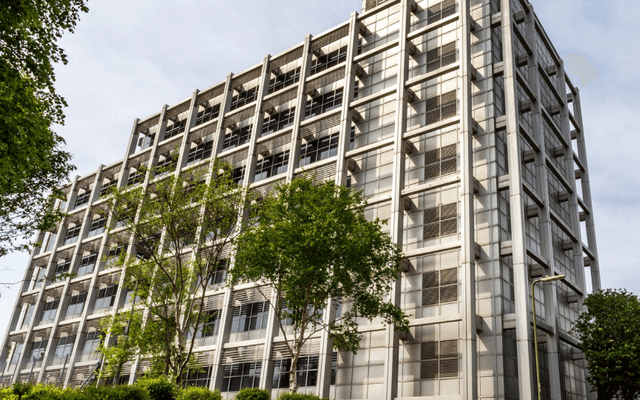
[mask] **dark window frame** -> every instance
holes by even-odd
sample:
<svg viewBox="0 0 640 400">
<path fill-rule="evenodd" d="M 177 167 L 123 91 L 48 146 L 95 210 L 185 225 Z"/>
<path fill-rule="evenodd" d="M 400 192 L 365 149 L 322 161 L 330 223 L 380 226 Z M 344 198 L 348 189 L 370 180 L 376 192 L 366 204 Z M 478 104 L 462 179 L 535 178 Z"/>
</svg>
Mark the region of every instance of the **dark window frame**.
<svg viewBox="0 0 640 400">
<path fill-rule="evenodd" d="M 266 179 L 270 177 L 279 175 L 287 172 L 289 157 L 289 150 L 267 157 L 257 161 L 254 176 L 254 182 Z"/>
<path fill-rule="evenodd" d="M 324 137 L 316 139 L 305 144 L 302 144 L 300 148 L 299 167 L 312 164 L 319 161 L 335 156 L 338 151 L 339 133 L 335 133 Z"/>
</svg>

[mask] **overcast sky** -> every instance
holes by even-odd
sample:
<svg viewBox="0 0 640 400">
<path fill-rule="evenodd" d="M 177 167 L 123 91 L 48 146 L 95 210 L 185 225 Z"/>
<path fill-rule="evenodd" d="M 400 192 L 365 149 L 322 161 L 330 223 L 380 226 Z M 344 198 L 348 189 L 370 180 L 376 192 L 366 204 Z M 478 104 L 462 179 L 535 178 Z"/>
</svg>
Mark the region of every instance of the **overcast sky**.
<svg viewBox="0 0 640 400">
<path fill-rule="evenodd" d="M 56 130 L 67 140 L 67 149 L 73 154 L 78 176 L 123 158 L 134 118 L 144 118 L 161 110 L 164 104 L 172 105 L 190 97 L 195 89 L 204 89 L 224 80 L 230 72 L 240 72 L 261 62 L 266 54 L 275 55 L 303 41 L 306 34 L 319 34 L 349 19 L 351 12 L 360 11 L 361 0 L 245 0 L 241 2 L 214 0 L 183 0 L 179 2 L 160 0 L 112 0 L 100 2 L 93 0 L 88 3 L 90 12 L 82 16 L 75 33 L 64 36 L 60 43 L 68 55 L 69 64 L 56 69 L 56 88 L 68 101 L 66 125 Z M 636 66 L 640 64 L 640 46 L 637 38 L 640 3 L 636 0 L 532 0 L 535 10 L 560 55 L 576 54 L 586 59 L 599 74 L 598 80 L 582 87 L 577 76 L 571 76 L 573 82 L 580 87 L 589 161 L 603 287 L 625 288 L 640 295 L 640 281 L 636 278 L 640 260 L 637 255 L 640 220 L 640 161 L 636 133 L 640 86 Z M 13 254 L 0 259 L 1 282 L 21 281 L 28 262 L 28 254 Z M 0 287 L 0 334 L 4 335 L 19 286 Z"/>
</svg>

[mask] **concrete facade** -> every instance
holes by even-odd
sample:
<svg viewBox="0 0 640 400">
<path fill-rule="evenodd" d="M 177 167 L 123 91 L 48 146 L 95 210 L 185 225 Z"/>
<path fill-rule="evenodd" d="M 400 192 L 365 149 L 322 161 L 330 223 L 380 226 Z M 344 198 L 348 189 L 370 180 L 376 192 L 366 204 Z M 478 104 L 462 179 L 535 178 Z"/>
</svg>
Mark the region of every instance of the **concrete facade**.
<svg viewBox="0 0 640 400">
<path fill-rule="evenodd" d="M 411 315 L 411 333 L 402 335 L 376 321 L 360 321 L 363 348 L 356 354 L 334 351 L 325 334 L 319 334 L 306 347 L 306 376 L 301 390 L 337 399 L 407 399 L 425 397 L 448 399 L 536 399 L 531 300 L 535 295 L 543 398 L 572 400 L 590 397 L 584 359 L 570 330 L 588 290 L 600 289 L 597 249 L 579 92 L 566 75 L 563 63 L 527 0 L 363 0 L 362 14 L 353 13 L 348 21 L 322 34 L 306 37 L 303 43 L 212 86 L 145 119 L 135 119 L 123 159 L 73 181 L 66 189 L 67 201 L 57 205 L 69 213 L 54 232 L 41 232 L 42 247 L 33 252 L 2 348 L 2 384 L 27 380 L 77 386 L 91 374 L 99 358 L 95 353 L 97 320 L 130 304 L 119 270 L 106 267 L 105 258 L 116 251 L 103 228 L 113 223 L 106 213 L 104 192 L 108 186 L 145 185 L 162 178 L 138 173 L 137 166 L 162 164 L 173 151 L 180 151 L 175 175 L 190 167 L 210 169 L 215 156 L 232 164 L 239 182 L 257 193 L 267 193 L 276 182 L 307 172 L 365 192 L 369 216 L 390 220 L 385 229 L 406 254 L 406 264 L 389 297 Z M 206 372 L 190 378 L 191 383 L 220 389 L 231 399 L 239 386 L 257 386 L 279 392 L 287 357 L 274 319 L 251 284 L 232 290 L 220 286 L 205 293 L 210 309 L 220 312 L 215 335 L 200 338 L 196 352 Z M 565 274 L 565 280 L 529 290 L 531 282 L 538 276 Z M 124 375 L 131 383 L 145 370 L 146 362 L 140 359 L 125 368 Z M 239 316 L 256 319 L 256 329 L 231 328 Z M 53 283 L 50 279 L 58 272 L 74 272 L 78 276 Z"/>
</svg>

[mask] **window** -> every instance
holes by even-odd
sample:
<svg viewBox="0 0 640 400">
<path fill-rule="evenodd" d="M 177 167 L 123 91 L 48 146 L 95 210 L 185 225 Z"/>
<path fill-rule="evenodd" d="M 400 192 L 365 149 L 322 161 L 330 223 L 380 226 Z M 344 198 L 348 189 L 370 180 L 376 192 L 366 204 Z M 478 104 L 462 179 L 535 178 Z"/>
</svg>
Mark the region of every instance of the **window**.
<svg viewBox="0 0 640 400">
<path fill-rule="evenodd" d="M 425 180 L 433 179 L 445 175 L 455 173 L 457 170 L 457 145 L 453 144 L 436 149 L 428 151 L 424 153 L 424 176 Z"/>
<path fill-rule="evenodd" d="M 94 360 L 98 359 L 97 349 L 101 342 L 101 338 L 99 337 L 103 334 L 99 331 L 95 331 L 87 333 L 82 353 L 81 360 L 82 361 Z"/>
<path fill-rule="evenodd" d="M 45 251 L 51 251 L 55 245 L 56 244 L 57 234 L 55 233 L 51 233 L 49 237 L 47 245 Z"/>
<path fill-rule="evenodd" d="M 251 134 L 252 124 L 244 127 L 234 129 L 230 132 L 225 134 L 223 141 L 222 151 L 234 148 L 248 142 Z"/>
<path fill-rule="evenodd" d="M 20 343 L 16 345 L 15 345 L 13 353 L 10 364 L 13 365 L 17 365 L 23 349 L 24 344 Z"/>
<path fill-rule="evenodd" d="M 431 24 L 449 16 L 455 14 L 455 0 L 445 0 L 438 4 L 428 8 L 428 24 Z"/>
<path fill-rule="evenodd" d="M 234 307 L 231 329 L 231 333 L 251 331 L 252 330 L 257 330 L 266 329 L 267 322 L 269 311 L 269 301 L 261 302 L 246 304 L 240 306 Z"/>
<path fill-rule="evenodd" d="M 320 72 L 339 64 L 346 60 L 347 50 L 347 46 L 346 46 L 321 56 L 314 58 L 312 62 L 310 76 Z"/>
<path fill-rule="evenodd" d="M 339 136 L 337 133 L 321 138 L 317 139 L 302 145 L 300 152 L 300 160 L 299 165 L 300 167 L 306 165 L 331 157 L 337 154 Z"/>
<path fill-rule="evenodd" d="M 94 311 L 101 311 L 106 309 L 110 309 L 114 304 L 117 290 L 118 286 L 113 284 L 112 286 L 104 287 L 99 290 L 95 303 L 94 307 Z"/>
<path fill-rule="evenodd" d="M 71 296 L 68 307 L 66 313 L 66 319 L 72 318 L 79 317 L 82 313 L 87 296 L 87 292 L 83 292 Z"/>
<path fill-rule="evenodd" d="M 67 245 L 76 242 L 79 235 L 80 234 L 81 226 L 77 225 L 79 226 L 70 227 L 69 226 L 65 235 L 65 239 L 63 245 Z"/>
<path fill-rule="evenodd" d="M 44 282 L 47 269 L 42 267 L 39 271 L 35 281 L 34 288 L 34 289 L 39 287 L 42 286 L 43 282 Z"/>
<path fill-rule="evenodd" d="M 215 271 L 209 280 L 206 286 L 210 286 L 218 284 L 224 283 L 226 276 L 226 271 L 228 264 L 228 260 L 224 259 L 219 261 Z"/>
<path fill-rule="evenodd" d="M 90 237 L 102 234 L 105 230 L 105 228 L 107 221 L 107 216 L 102 216 L 98 218 L 93 220 L 90 227 L 90 231 L 89 231 L 87 236 Z"/>
<path fill-rule="evenodd" d="M 125 299 L 125 304 L 132 304 L 133 302 L 138 303 L 141 301 L 140 296 L 136 293 L 135 289 L 133 290 L 128 290 Z M 134 297 L 134 293 L 135 295 L 135 300 Z"/>
<path fill-rule="evenodd" d="M 177 163 L 177 158 L 167 154 L 164 158 L 158 161 L 155 171 L 157 176 L 161 176 L 168 173 L 175 171 Z"/>
<path fill-rule="evenodd" d="M 273 176 L 286 172 L 288 166 L 289 150 L 276 154 L 275 155 L 258 160 L 256 164 L 256 171 L 254 177 L 254 182 L 256 182 L 267 178 Z"/>
<path fill-rule="evenodd" d="M 422 306 L 430 306 L 445 303 L 456 302 L 458 299 L 458 272 L 457 268 L 444 269 L 446 270 L 425 272 L 422 276 Z"/>
<path fill-rule="evenodd" d="M 105 183 L 104 182 L 100 191 L 100 197 L 104 196 L 108 194 L 111 188 L 116 186 L 118 182 L 118 178 L 113 178 Z"/>
<path fill-rule="evenodd" d="M 280 130 L 290 126 L 293 124 L 295 116 L 295 107 L 285 110 L 273 115 L 269 115 L 269 117 L 264 119 L 263 123 L 262 132 L 263 136 Z"/>
<path fill-rule="evenodd" d="M 245 166 L 240 166 L 242 167 L 235 168 L 232 174 L 232 179 L 235 183 L 239 185 L 243 185 L 244 182 Z"/>
<path fill-rule="evenodd" d="M 423 211 L 424 215 L 423 236 L 423 240 L 432 239 L 444 236 L 452 235 L 457 233 L 457 203 L 450 203 L 452 204 L 441 205 L 437 207 L 426 209 Z"/>
<path fill-rule="evenodd" d="M 42 324 L 53 322 L 60 302 L 60 298 L 50 300 L 45 303 L 40 324 Z"/>
<path fill-rule="evenodd" d="M 454 90 L 432 98 L 428 98 L 426 101 L 426 124 L 430 124 L 455 116 L 457 113 L 457 106 L 456 91 Z"/>
<path fill-rule="evenodd" d="M 212 151 L 213 141 L 208 141 L 210 142 L 200 144 L 195 147 L 190 149 L 187 161 L 187 165 L 189 165 L 211 157 Z"/>
<path fill-rule="evenodd" d="M 34 342 L 33 341 L 33 345 L 30 357 L 28 363 L 35 363 L 33 367 L 38 367 L 42 365 L 43 356 L 47 346 L 48 341 L 47 339 Z"/>
<path fill-rule="evenodd" d="M 217 104 L 212 106 L 204 108 L 203 110 L 198 112 L 196 120 L 195 126 L 197 126 L 216 118 L 219 116 L 220 104 Z"/>
<path fill-rule="evenodd" d="M 241 87 L 235 89 L 237 93 L 240 89 L 241 91 L 237 95 L 233 96 L 231 101 L 230 110 L 233 110 L 250 103 L 254 101 L 257 96 L 257 92 L 259 87 L 255 87 L 247 90 L 245 90 Z"/>
<path fill-rule="evenodd" d="M 421 367 L 420 376 L 422 380 L 432 380 L 442 378 L 458 377 L 458 340 L 449 340 L 447 341 L 421 343 Z"/>
<path fill-rule="evenodd" d="M 24 318 L 21 325 L 21 328 L 25 328 L 30 324 L 33 314 L 35 308 L 35 304 L 31 304 L 25 303 L 26 310 Z"/>
<path fill-rule="evenodd" d="M 262 361 L 258 362 L 254 362 L 238 363 L 224 366 L 223 384 L 222 385 L 221 392 L 235 392 L 245 388 L 249 388 L 258 387 L 261 373 Z"/>
<path fill-rule="evenodd" d="M 54 278 L 56 278 L 63 274 L 67 273 L 70 269 L 71 262 L 70 260 L 66 261 L 62 260 L 62 262 L 59 262 L 56 266 L 56 268 L 54 274 Z"/>
<path fill-rule="evenodd" d="M 186 127 L 186 119 L 177 121 L 173 122 L 173 121 L 168 122 L 164 135 L 164 140 L 168 139 L 184 132 Z M 171 123 L 171 125 L 168 124 Z"/>
<path fill-rule="evenodd" d="M 78 193 L 74 206 L 74 210 L 89 203 L 89 201 L 91 194 L 91 192 L 92 191 L 88 190 L 82 193 Z"/>
<path fill-rule="evenodd" d="M 269 85 L 268 92 L 269 94 L 289 86 L 294 84 L 299 81 L 301 68 L 299 67 L 294 70 L 281 74 L 276 75 L 273 79 L 270 80 Z"/>
<path fill-rule="evenodd" d="M 194 386 L 208 388 L 212 372 L 212 367 L 208 366 L 209 367 L 203 367 L 198 370 L 189 372 L 184 380 L 186 386 Z"/>
<path fill-rule="evenodd" d="M 147 148 L 154 144 L 155 134 L 156 133 L 148 135 L 150 134 L 140 133 L 143 135 L 139 137 L 138 142 L 138 147 L 142 150 Z"/>
<path fill-rule="evenodd" d="M 90 273 L 94 270 L 97 259 L 98 253 L 95 252 L 88 255 L 82 257 L 80 264 L 77 271 L 77 275 L 80 276 L 85 275 Z"/>
<path fill-rule="evenodd" d="M 202 323 L 197 327 L 195 336 L 197 345 L 199 346 L 211 344 L 214 344 L 213 341 L 206 340 L 206 338 L 212 338 L 218 335 L 220 320 L 220 310 L 212 310 L 208 311 L 205 311 L 201 317 L 205 322 Z M 204 339 L 199 341 L 196 339 Z"/>
<path fill-rule="evenodd" d="M 329 111 L 338 107 L 342 104 L 343 88 L 340 88 L 333 91 L 331 91 L 313 98 L 310 102 L 309 100 L 306 105 L 305 118 L 310 118 L 321 114 Z"/>
<path fill-rule="evenodd" d="M 107 265 L 112 265 L 114 261 L 115 263 L 115 259 L 118 258 L 124 249 L 125 245 L 118 245 L 117 247 L 113 247 L 109 249 L 107 256 Z"/>
<path fill-rule="evenodd" d="M 68 358 L 71 354 L 73 347 L 75 339 L 75 335 L 72 335 L 60 338 L 54 354 L 54 358 L 52 363 L 53 365 L 68 362 Z"/>
<path fill-rule="evenodd" d="M 135 185 L 143 182 L 145 178 L 146 170 L 145 172 L 143 168 L 138 168 L 131 172 L 129 174 L 127 182 L 127 185 Z"/>
<path fill-rule="evenodd" d="M 305 387 L 316 386 L 317 382 L 319 360 L 319 356 L 299 357 L 297 364 L 297 380 L 300 387 Z M 274 364 L 273 384 L 273 388 L 288 388 L 290 381 L 289 373 L 291 365 L 291 359 L 286 359 L 276 360 Z M 332 384 L 335 383 L 333 379 L 335 375 L 333 366 L 332 364 Z M 333 353 L 333 357 L 336 358 L 336 365 L 337 363 L 337 353 Z"/>
<path fill-rule="evenodd" d="M 436 48 L 427 52 L 427 72 L 433 71 L 450 64 L 455 63 L 456 59 L 456 42 L 452 42 Z"/>
</svg>

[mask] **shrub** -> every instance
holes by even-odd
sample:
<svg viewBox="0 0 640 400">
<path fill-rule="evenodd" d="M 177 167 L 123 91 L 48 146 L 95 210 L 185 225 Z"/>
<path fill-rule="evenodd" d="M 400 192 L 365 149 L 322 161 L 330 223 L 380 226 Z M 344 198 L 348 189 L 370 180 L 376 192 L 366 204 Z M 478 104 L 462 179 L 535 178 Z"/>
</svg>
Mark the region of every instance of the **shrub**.
<svg viewBox="0 0 640 400">
<path fill-rule="evenodd" d="M 120 385 L 122 386 L 111 387 L 107 386 L 91 387 L 84 388 L 82 392 L 87 400 L 150 400 L 149 394 L 146 389 L 136 386 Z"/>
<path fill-rule="evenodd" d="M 222 396 L 219 390 L 211 391 L 206 388 L 200 387 L 188 387 L 184 388 L 178 396 L 178 400 L 222 400 Z"/>
<path fill-rule="evenodd" d="M 18 400 L 20 400 L 32 390 L 34 384 L 28 383 L 16 382 L 12 385 L 11 389 L 13 393 L 13 394 L 17 395 Z"/>
<path fill-rule="evenodd" d="M 59 388 L 52 385 L 35 385 L 27 395 L 23 396 L 22 400 L 67 400 L 63 390 Z"/>
<path fill-rule="evenodd" d="M 15 395 L 14 395 L 12 390 L 10 389 L 12 388 L 0 388 L 0 400 L 16 400 L 19 398 Z"/>
<path fill-rule="evenodd" d="M 256 388 L 244 388 L 236 395 L 235 400 L 270 400 L 270 392 Z"/>
<path fill-rule="evenodd" d="M 285 392 L 286 393 L 281 393 L 278 398 L 278 400 L 329 400 L 325 398 L 324 399 L 312 394 L 293 393 Z"/>
<path fill-rule="evenodd" d="M 147 390 L 150 400 L 175 400 L 179 392 L 179 389 L 175 383 L 164 377 L 152 378 L 146 378 L 146 377 L 137 381 L 136 386 Z"/>
</svg>

